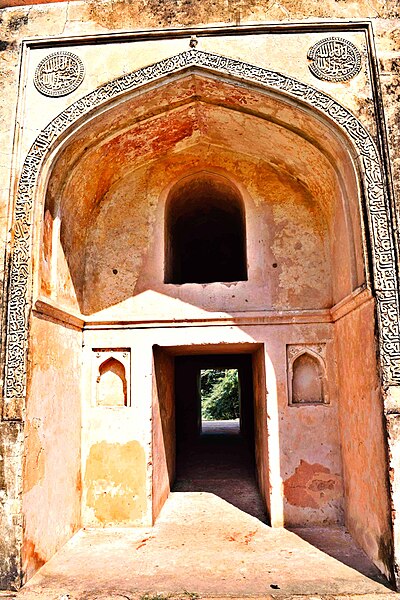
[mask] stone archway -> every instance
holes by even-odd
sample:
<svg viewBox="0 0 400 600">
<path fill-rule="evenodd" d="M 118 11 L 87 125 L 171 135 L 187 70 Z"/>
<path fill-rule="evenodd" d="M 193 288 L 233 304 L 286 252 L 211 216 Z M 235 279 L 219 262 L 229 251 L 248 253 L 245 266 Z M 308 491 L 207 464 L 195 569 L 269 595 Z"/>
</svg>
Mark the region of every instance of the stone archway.
<svg viewBox="0 0 400 600">
<path fill-rule="evenodd" d="M 395 385 L 398 381 L 397 348 L 399 327 L 397 289 L 393 244 L 384 183 L 377 151 L 369 135 L 353 115 L 326 95 L 288 77 L 237 61 L 195 50 L 191 50 L 104 85 L 65 110 L 39 135 L 24 164 L 19 187 L 15 215 L 14 242 L 9 293 L 7 352 L 7 369 L 4 410 L 4 418 L 13 419 L 21 418 L 26 390 L 26 355 L 31 288 L 30 279 L 34 202 L 43 187 L 41 176 L 45 177 L 51 169 L 50 161 L 46 162 L 51 153 L 58 155 L 71 137 L 100 112 L 110 110 L 135 92 L 182 74 L 215 77 L 241 85 L 253 86 L 275 95 L 276 99 L 301 106 L 303 110 L 318 115 L 326 121 L 338 137 L 353 161 L 357 163 L 365 193 L 365 208 L 369 226 L 369 241 L 373 256 L 373 280 L 379 316 L 381 361 L 384 385 Z M 130 457 L 139 454 L 139 449 L 129 446 Z M 115 454 L 117 462 L 123 454 L 122 447 Z M 388 570 L 389 558 L 385 557 L 382 562 Z"/>
<path fill-rule="evenodd" d="M 29 281 L 31 246 L 31 228 L 33 204 L 38 178 L 45 158 L 65 137 L 71 128 L 75 128 L 94 111 L 131 91 L 188 68 L 200 68 L 217 72 L 266 86 L 302 102 L 318 111 L 339 127 L 359 154 L 359 165 L 365 190 L 366 209 L 370 233 L 369 237 L 373 259 L 373 282 L 377 300 L 382 374 L 385 385 L 398 385 L 400 381 L 400 370 L 399 365 L 400 313 L 393 238 L 385 183 L 378 153 L 372 138 L 355 116 L 333 99 L 308 85 L 281 74 L 236 60 L 192 49 L 103 85 L 66 109 L 41 132 L 32 146 L 22 168 L 14 214 L 14 231 L 7 313 L 6 370 L 3 413 L 4 420 L 20 418 L 26 387 L 26 361 L 27 325 L 30 298 Z"/>
</svg>

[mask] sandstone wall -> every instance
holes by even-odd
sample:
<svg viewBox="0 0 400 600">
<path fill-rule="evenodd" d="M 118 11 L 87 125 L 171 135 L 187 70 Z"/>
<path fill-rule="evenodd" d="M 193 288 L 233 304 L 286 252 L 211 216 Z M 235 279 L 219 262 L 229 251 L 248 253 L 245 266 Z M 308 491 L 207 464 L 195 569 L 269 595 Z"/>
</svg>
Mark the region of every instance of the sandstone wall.
<svg viewBox="0 0 400 600">
<path fill-rule="evenodd" d="M 374 313 L 374 304 L 370 302 L 342 318 L 335 324 L 338 366 L 341 447 L 343 462 L 345 489 L 345 518 L 347 527 L 359 544 L 382 570 L 386 571 L 392 549 L 389 513 L 387 498 L 387 471 L 380 387 L 376 365 L 376 343 L 373 323 Z"/>
</svg>

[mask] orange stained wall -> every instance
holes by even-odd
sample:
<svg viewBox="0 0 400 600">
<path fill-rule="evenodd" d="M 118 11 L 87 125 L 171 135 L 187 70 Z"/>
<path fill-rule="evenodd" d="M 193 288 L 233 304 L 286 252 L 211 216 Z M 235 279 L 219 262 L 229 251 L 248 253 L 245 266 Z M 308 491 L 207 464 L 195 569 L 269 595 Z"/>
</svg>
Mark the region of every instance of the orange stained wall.
<svg viewBox="0 0 400 600">
<path fill-rule="evenodd" d="M 268 436 L 268 431 L 265 425 L 267 422 L 267 396 L 265 367 L 264 346 L 255 351 L 252 357 L 253 381 L 254 409 L 254 431 L 255 453 L 257 480 L 260 492 L 269 515 L 271 516 L 271 493 L 269 475 L 270 468 L 269 463 Z"/>
<path fill-rule="evenodd" d="M 153 351 L 154 362 L 153 367 L 153 396 L 152 429 L 152 506 L 153 522 L 156 519 L 169 493 L 175 477 L 175 402 L 174 379 L 175 375 L 174 364 L 174 358 L 156 346 Z"/>
<path fill-rule="evenodd" d="M 353 311 L 335 323 L 335 335 L 337 352 L 340 431 L 344 476 L 345 508 L 345 519 L 347 527 L 358 543 L 382 570 L 390 562 L 391 540 L 387 470 L 387 458 L 385 452 L 385 434 L 383 424 L 382 401 L 377 362 L 377 348 L 375 334 L 375 309 L 373 300 Z"/>
<path fill-rule="evenodd" d="M 82 333 L 70 327 L 33 317 L 31 330 L 29 395 L 26 410 L 25 439 L 25 453 L 23 487 L 24 536 L 23 553 L 23 567 L 27 579 L 62 546 L 81 525 L 81 478 L 80 459 L 81 437 L 81 359 Z"/>
</svg>

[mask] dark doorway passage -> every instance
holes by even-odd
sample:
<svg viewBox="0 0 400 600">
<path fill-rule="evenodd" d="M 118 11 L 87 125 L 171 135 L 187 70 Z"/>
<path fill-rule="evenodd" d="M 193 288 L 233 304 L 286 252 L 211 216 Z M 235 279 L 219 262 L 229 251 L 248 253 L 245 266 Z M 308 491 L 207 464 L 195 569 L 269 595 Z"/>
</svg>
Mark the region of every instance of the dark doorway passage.
<svg viewBox="0 0 400 600">
<path fill-rule="evenodd" d="M 176 426 L 177 455 L 176 460 L 176 477 L 173 491 L 206 492 L 212 493 L 265 523 L 268 519 L 263 501 L 260 495 L 256 479 L 252 366 L 251 355 L 204 355 L 176 357 L 175 362 Z M 203 421 L 201 417 L 200 390 L 200 372 L 205 369 L 237 369 L 240 383 L 240 419 Z"/>
</svg>

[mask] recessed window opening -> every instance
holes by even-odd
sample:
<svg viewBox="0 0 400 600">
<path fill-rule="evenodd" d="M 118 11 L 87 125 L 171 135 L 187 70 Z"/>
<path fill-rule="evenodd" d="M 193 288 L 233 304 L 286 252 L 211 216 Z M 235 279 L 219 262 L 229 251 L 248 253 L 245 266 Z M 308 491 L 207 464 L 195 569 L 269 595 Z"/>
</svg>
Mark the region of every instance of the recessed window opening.
<svg viewBox="0 0 400 600">
<path fill-rule="evenodd" d="M 219 369 L 212 368 L 208 369 L 201 369 L 199 381 L 201 408 L 201 434 L 220 433 L 240 433 L 240 410 L 241 400 L 239 374 L 238 369 L 233 368 Z"/>
<path fill-rule="evenodd" d="M 243 202 L 239 192 L 225 177 L 205 173 L 186 178 L 173 189 L 167 203 L 165 241 L 165 282 L 179 284 L 242 281 L 247 279 L 245 220 Z"/>
</svg>

